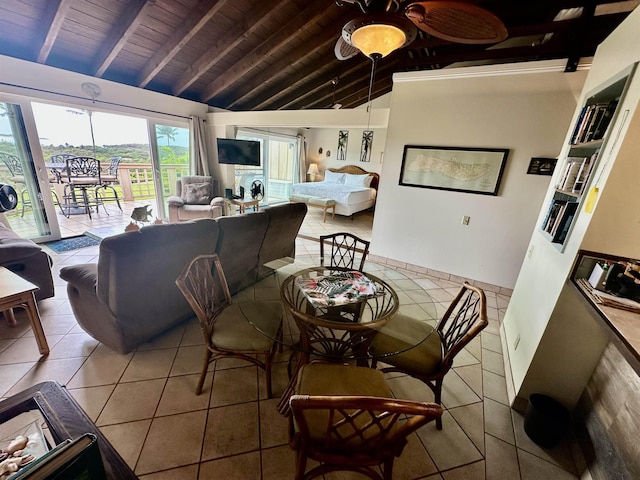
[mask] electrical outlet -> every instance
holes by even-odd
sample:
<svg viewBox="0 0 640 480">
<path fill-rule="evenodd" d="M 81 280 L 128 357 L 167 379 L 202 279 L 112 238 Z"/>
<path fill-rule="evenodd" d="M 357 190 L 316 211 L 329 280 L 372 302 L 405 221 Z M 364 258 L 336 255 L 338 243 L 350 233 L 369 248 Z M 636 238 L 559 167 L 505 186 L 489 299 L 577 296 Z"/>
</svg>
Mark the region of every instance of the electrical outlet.
<svg viewBox="0 0 640 480">
<path fill-rule="evenodd" d="M 468 216 L 463 216 L 461 223 L 463 225 L 467 226 L 469 225 L 470 217 Z"/>
<path fill-rule="evenodd" d="M 514 351 L 517 350 L 520 340 L 520 335 L 518 334 L 515 339 L 513 347 Z"/>
</svg>

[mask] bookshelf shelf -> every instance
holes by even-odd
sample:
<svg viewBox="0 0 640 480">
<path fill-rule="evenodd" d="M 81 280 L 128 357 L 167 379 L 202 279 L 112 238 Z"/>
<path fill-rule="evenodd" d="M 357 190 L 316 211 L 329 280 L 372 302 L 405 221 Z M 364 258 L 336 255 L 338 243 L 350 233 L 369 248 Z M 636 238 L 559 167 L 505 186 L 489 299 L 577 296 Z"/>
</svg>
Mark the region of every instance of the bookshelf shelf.
<svg viewBox="0 0 640 480">
<path fill-rule="evenodd" d="M 611 126 L 615 121 L 618 108 L 622 101 L 632 73 L 631 69 L 614 78 L 590 94 L 581 106 L 579 115 L 571 130 L 566 151 L 559 160 L 554 182 L 553 195 L 547 206 L 547 212 L 540 227 L 541 234 L 559 250 L 562 251 L 581 208 L 583 199 L 590 186 L 594 172 L 598 165 L 600 154 L 610 134 Z"/>
</svg>

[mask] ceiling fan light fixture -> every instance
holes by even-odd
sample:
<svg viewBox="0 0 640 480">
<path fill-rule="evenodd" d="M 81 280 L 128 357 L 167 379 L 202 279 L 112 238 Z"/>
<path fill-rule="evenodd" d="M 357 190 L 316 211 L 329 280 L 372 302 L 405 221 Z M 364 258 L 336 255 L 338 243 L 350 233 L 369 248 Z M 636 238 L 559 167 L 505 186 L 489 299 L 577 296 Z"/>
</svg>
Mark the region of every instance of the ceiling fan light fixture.
<svg viewBox="0 0 640 480">
<path fill-rule="evenodd" d="M 400 16 L 368 14 L 348 22 L 343 28 L 342 35 L 344 40 L 358 49 L 366 56 L 372 58 L 382 58 L 396 50 L 411 43 L 417 37 L 417 30 L 413 23 Z"/>
</svg>

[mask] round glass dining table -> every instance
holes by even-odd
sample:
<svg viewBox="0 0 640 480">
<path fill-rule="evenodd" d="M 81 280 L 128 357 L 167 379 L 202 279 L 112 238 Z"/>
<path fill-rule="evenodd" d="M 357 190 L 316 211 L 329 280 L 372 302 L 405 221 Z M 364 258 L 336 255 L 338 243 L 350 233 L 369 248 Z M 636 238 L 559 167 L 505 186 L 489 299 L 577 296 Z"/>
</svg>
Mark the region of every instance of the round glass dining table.
<svg viewBox="0 0 640 480">
<path fill-rule="evenodd" d="M 420 284 L 426 284 L 417 276 L 367 261 L 363 272 L 304 264 L 304 259 L 296 259 L 295 263 L 278 269 L 275 273 L 236 295 L 233 302 L 250 311 L 252 300 L 281 299 L 283 306 L 283 331 L 274 340 L 290 348 L 291 352 L 288 368 L 290 378 L 276 409 L 284 416 L 290 415 L 289 399 L 295 390 L 297 373 L 300 366 L 315 360 L 366 365 L 373 359 L 384 361 L 384 357 L 406 351 L 419 345 L 433 334 L 437 318 L 437 304 Z M 369 348 L 374 336 L 385 335 L 385 346 L 393 345 L 384 355 L 374 356 Z M 266 329 L 261 328 L 259 315 L 245 315 L 256 329 L 269 336 Z"/>
<path fill-rule="evenodd" d="M 428 280 L 420 279 L 418 274 L 404 273 L 384 265 L 367 262 L 363 272 L 339 268 L 328 268 L 304 264 L 304 258 L 279 269 L 271 276 L 267 277 L 240 294 L 233 302 L 240 304 L 250 299 L 275 299 L 275 288 L 279 288 L 279 299 L 283 302 L 284 318 L 282 336 L 274 339 L 292 350 L 300 361 L 306 363 L 312 356 L 329 361 L 343 361 L 354 360 L 361 363 L 372 359 L 373 355 L 368 348 L 375 335 L 392 337 L 385 344 L 394 346 L 392 351 L 386 352 L 384 356 L 400 353 L 415 347 L 426 340 L 432 333 L 438 317 L 437 304 L 422 286 L 428 284 Z M 421 322 L 410 321 L 411 331 L 407 329 L 407 318 L 417 319 Z M 252 325 L 263 333 L 259 320 Z M 383 355 L 376 358 L 383 361 Z"/>
</svg>

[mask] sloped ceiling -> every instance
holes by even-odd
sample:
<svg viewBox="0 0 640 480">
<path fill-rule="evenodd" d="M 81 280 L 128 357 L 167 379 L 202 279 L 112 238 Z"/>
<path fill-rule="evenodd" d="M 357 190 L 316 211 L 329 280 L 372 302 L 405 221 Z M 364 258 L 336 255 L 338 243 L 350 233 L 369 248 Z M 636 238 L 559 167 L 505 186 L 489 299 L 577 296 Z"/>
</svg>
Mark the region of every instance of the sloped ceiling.
<svg viewBox="0 0 640 480">
<path fill-rule="evenodd" d="M 363 13 L 352 2 L 340 5 L 334 0 L 3 0 L 0 4 L 0 54 L 87 74 L 236 111 L 325 108 L 339 102 L 343 108 L 357 107 L 367 101 L 371 61 L 361 54 L 344 61 L 336 59 L 334 47 L 344 24 Z M 574 69 L 580 58 L 592 56 L 597 46 L 628 14 L 639 2 L 547 0 L 529 1 L 498 0 L 472 2 L 496 14 L 506 25 L 509 37 L 499 45 L 461 45 L 441 40 L 420 32 L 416 41 L 384 58 L 377 65 L 372 92 L 373 99 L 391 91 L 393 72 L 439 69 L 458 62 L 497 63 L 567 58 L 567 71 Z"/>
</svg>

